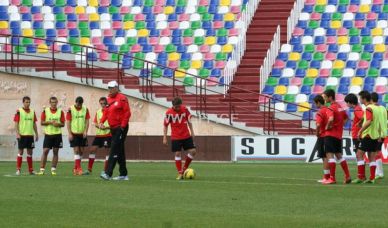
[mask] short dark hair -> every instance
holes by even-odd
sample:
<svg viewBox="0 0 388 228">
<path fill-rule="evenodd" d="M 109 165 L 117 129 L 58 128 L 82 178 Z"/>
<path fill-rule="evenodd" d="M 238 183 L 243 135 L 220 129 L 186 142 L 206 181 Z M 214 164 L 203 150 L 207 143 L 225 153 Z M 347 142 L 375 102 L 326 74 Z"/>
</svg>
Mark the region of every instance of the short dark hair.
<svg viewBox="0 0 388 228">
<path fill-rule="evenodd" d="M 347 95 L 346 94 L 344 101 L 347 103 L 349 103 L 353 105 L 358 105 L 358 99 L 356 95 L 352 93 L 351 93 Z"/>
<path fill-rule="evenodd" d="M 51 97 L 50 97 L 49 101 L 53 100 L 57 101 L 58 100 L 57 97 L 53 96 Z"/>
<path fill-rule="evenodd" d="M 106 104 L 107 102 L 107 98 L 105 97 L 100 97 L 99 102 L 104 101 Z"/>
<path fill-rule="evenodd" d="M 22 99 L 23 104 L 26 100 L 32 101 L 31 100 L 29 96 L 24 96 Z"/>
<path fill-rule="evenodd" d="M 324 105 L 325 103 L 325 102 L 322 96 L 320 95 L 316 95 L 318 96 L 315 96 L 313 100 L 314 100 L 315 103 L 318 103 Z"/>
<path fill-rule="evenodd" d="M 332 97 L 330 98 L 335 99 L 335 91 L 332 89 L 328 89 L 324 91 L 324 94 L 328 97 Z"/>
<path fill-rule="evenodd" d="M 79 104 L 83 104 L 84 101 L 82 97 L 80 96 L 78 96 L 75 100 L 76 103 Z"/>
<path fill-rule="evenodd" d="M 372 92 L 371 95 L 371 100 L 376 103 L 377 103 L 379 99 L 379 95 L 375 92 Z"/>
<path fill-rule="evenodd" d="M 371 101 L 371 95 L 368 91 L 364 90 L 360 92 L 359 95 L 361 98 L 362 99 L 364 99 L 369 102 Z"/>
<path fill-rule="evenodd" d="M 182 99 L 180 97 L 176 97 L 172 100 L 172 105 L 174 106 L 183 104 L 182 103 Z"/>
</svg>

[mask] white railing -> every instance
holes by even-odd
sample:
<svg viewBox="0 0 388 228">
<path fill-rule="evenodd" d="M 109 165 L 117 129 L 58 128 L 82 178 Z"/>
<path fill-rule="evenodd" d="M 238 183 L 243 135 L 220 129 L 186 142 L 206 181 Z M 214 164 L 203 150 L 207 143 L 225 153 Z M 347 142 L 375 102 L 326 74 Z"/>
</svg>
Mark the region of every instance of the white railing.
<svg viewBox="0 0 388 228">
<path fill-rule="evenodd" d="M 239 29 L 239 34 L 237 43 L 234 48 L 231 54 L 231 57 L 229 58 L 225 67 L 223 70 L 222 75 L 224 78 L 224 94 L 226 94 L 230 84 L 233 80 L 233 78 L 237 70 L 237 68 L 240 63 L 246 49 L 246 33 L 259 4 L 261 0 L 249 0 L 245 7 L 245 11 L 242 11 L 240 19 L 237 23 L 241 25 Z"/>
<path fill-rule="evenodd" d="M 293 8 L 287 21 L 287 44 L 291 38 L 293 31 L 298 21 L 299 17 L 304 5 L 304 1 L 302 0 L 297 0 L 294 4 Z"/>
<path fill-rule="evenodd" d="M 260 69 L 260 92 L 262 92 L 270 73 L 273 65 L 274 64 L 280 48 L 280 40 L 281 38 L 280 25 L 278 25 L 272 41 L 270 45 L 270 49 L 267 52 L 267 54 Z"/>
</svg>

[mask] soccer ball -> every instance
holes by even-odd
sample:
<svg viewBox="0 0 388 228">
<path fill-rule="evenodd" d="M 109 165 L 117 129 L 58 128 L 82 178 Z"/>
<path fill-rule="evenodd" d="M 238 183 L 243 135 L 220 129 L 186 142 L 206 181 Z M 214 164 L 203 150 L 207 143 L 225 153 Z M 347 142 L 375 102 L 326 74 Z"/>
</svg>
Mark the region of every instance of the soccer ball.
<svg viewBox="0 0 388 228">
<path fill-rule="evenodd" d="M 196 175 L 194 169 L 190 168 L 189 167 L 186 171 L 185 169 L 184 175 L 184 179 L 194 179 Z"/>
</svg>

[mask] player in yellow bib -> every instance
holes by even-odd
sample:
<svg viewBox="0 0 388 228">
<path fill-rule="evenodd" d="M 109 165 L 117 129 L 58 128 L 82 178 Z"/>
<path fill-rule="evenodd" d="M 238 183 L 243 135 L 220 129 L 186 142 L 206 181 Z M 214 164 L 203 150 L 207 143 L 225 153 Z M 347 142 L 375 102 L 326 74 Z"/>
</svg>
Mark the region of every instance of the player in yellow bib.
<svg viewBox="0 0 388 228">
<path fill-rule="evenodd" d="M 95 155 L 98 149 L 103 149 L 103 152 L 105 156 L 104 168 L 104 172 L 106 171 L 108 163 L 109 155 L 109 149 L 111 145 L 111 141 L 112 137 L 110 130 L 110 127 L 108 121 L 104 121 L 103 126 L 100 126 L 101 120 L 103 113 L 103 112 L 107 105 L 107 99 L 106 97 L 102 97 L 99 99 L 99 103 L 101 107 L 97 111 L 93 123 L 94 121 L 94 125 L 96 128 L 96 135 L 92 144 L 92 145 L 89 156 L 89 159 L 88 170 L 82 174 L 87 175 L 89 175 L 92 171 Z"/>
<path fill-rule="evenodd" d="M 43 109 L 41 116 L 41 124 L 44 128 L 44 133 L 45 135 L 43 145 L 43 151 L 41 159 L 40 170 L 38 175 L 45 175 L 45 168 L 47 161 L 47 157 L 51 149 L 53 152 L 51 167 L 51 175 L 56 176 L 56 170 L 58 162 L 58 157 L 59 149 L 63 147 L 62 132 L 62 127 L 64 127 L 65 122 L 65 118 L 64 113 L 61 109 L 57 107 L 58 103 L 58 99 L 55 97 L 50 97 L 49 102 L 51 106 Z"/>
<path fill-rule="evenodd" d="M 371 92 L 371 97 L 373 104 L 377 106 L 377 110 L 379 118 L 379 129 L 380 137 L 378 141 L 376 151 L 377 151 L 376 160 L 376 178 L 374 179 L 381 179 L 384 177 L 383 166 L 383 160 L 382 162 L 383 155 L 381 149 L 382 151 L 382 146 L 385 139 L 387 135 L 387 109 L 383 106 L 378 104 L 379 96 L 377 93 L 373 92 L 372 94 Z"/>
<path fill-rule="evenodd" d="M 358 134 L 358 138 L 360 138 L 360 143 L 359 148 L 357 152 L 357 156 L 358 174 L 358 178 L 351 183 L 375 183 L 376 163 L 376 150 L 378 142 L 380 136 L 379 131 L 379 114 L 377 110 L 377 106 L 372 103 L 371 94 L 367 91 L 361 91 L 359 94 L 361 101 L 361 103 L 365 105 L 366 109 L 364 113 L 363 124 Z M 370 175 L 369 180 L 366 179 L 365 172 L 365 165 L 363 157 L 367 151 L 370 164 L 369 162 L 370 170 Z"/>
<path fill-rule="evenodd" d="M 21 175 L 21 168 L 24 149 L 28 150 L 27 151 L 27 156 L 28 170 L 31 175 L 35 174 L 33 168 L 32 155 L 34 146 L 34 135 L 35 137 L 35 141 L 38 141 L 38 135 L 36 123 L 37 119 L 34 110 L 30 108 L 31 99 L 27 96 L 22 98 L 23 107 L 18 109 L 14 117 L 16 136 L 18 143 L 18 151 L 16 169 L 16 175 Z"/>
<path fill-rule="evenodd" d="M 81 166 L 81 161 L 82 155 L 86 146 L 88 146 L 87 137 L 87 131 L 88 133 L 90 115 L 88 110 L 83 104 L 84 101 L 82 97 L 78 96 L 74 102 L 76 103 L 69 108 L 66 116 L 69 142 L 71 147 L 73 148 L 74 153 L 74 157 L 75 163 L 74 161 L 73 175 L 81 175 L 83 174 Z"/>
</svg>

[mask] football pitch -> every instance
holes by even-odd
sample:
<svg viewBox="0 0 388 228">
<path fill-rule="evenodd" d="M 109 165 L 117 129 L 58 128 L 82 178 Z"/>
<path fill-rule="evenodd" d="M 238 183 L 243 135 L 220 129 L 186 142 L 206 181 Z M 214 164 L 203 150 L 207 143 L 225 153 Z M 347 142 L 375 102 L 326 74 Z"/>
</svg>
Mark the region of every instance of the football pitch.
<svg viewBox="0 0 388 228">
<path fill-rule="evenodd" d="M 94 173 L 90 176 L 71 176 L 72 163 L 59 163 L 57 177 L 48 174 L 44 176 L 14 175 L 15 162 L 0 162 L 0 168 L 0 227 L 153 227 L 324 227 L 387 227 L 388 219 L 384 217 L 388 210 L 388 180 L 384 179 L 373 185 L 342 185 L 323 186 L 315 181 L 321 177 L 321 165 L 297 163 L 258 163 L 254 164 L 210 163 L 192 163 L 197 175 L 195 180 L 176 181 L 174 163 L 128 163 L 130 181 L 117 182 L 100 180 L 99 175 L 102 166 L 101 162 L 96 163 Z M 342 181 L 342 170 L 337 165 L 338 181 Z M 353 177 L 355 176 L 355 164 L 350 164 Z"/>
</svg>

